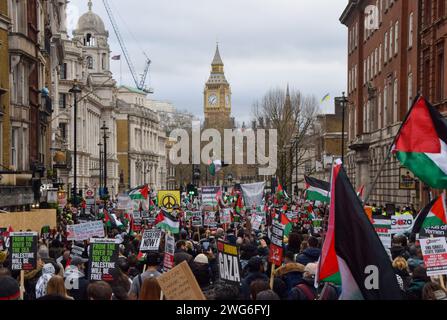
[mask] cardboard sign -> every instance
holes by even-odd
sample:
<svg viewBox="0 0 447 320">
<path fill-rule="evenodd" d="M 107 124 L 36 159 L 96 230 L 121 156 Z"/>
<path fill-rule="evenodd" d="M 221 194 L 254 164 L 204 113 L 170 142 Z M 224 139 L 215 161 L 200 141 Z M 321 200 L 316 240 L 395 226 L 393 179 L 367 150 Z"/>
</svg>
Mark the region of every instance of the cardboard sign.
<svg viewBox="0 0 447 320">
<path fill-rule="evenodd" d="M 32 270 L 36 269 L 37 265 L 37 248 L 38 236 L 37 232 L 11 232 L 10 235 L 10 247 L 9 245 L 11 263 L 10 267 L 12 271 L 19 270 Z"/>
<path fill-rule="evenodd" d="M 165 239 L 165 244 L 164 261 L 163 266 L 165 271 L 170 270 L 174 267 L 174 263 L 175 243 L 175 239 L 172 235 L 166 234 Z"/>
<path fill-rule="evenodd" d="M 414 221 L 414 219 L 412 215 L 401 215 L 397 216 L 393 215 L 392 217 L 391 215 L 391 227 L 392 233 L 400 233 L 405 232 L 409 230 L 413 227 Z"/>
<path fill-rule="evenodd" d="M 101 239 L 94 238 L 90 239 L 89 264 L 89 280 L 94 281 L 114 281 L 112 272 L 116 267 L 116 262 L 118 258 L 119 252 L 119 246 L 115 239 Z"/>
<path fill-rule="evenodd" d="M 424 261 L 427 271 L 427 276 L 435 276 L 447 274 L 447 243 L 445 238 L 430 238 L 428 239 L 420 239 L 421 248 L 423 255 Z"/>
<path fill-rule="evenodd" d="M 218 254 L 219 271 L 220 279 L 226 282 L 232 284 L 240 285 L 242 272 L 240 262 L 239 256 L 238 247 L 224 242 L 219 240 L 217 244 Z"/>
<path fill-rule="evenodd" d="M 146 230 L 144 231 L 140 246 L 140 251 L 144 253 L 147 252 L 158 252 L 159 250 L 160 241 L 162 233 L 161 230 L 155 229 L 149 229 L 151 230 Z"/>
<path fill-rule="evenodd" d="M 68 234 L 67 236 L 67 240 L 72 241 L 83 241 L 89 239 L 93 237 L 105 237 L 104 230 L 104 226 L 102 221 L 93 221 L 91 222 L 83 223 L 75 225 L 67 225 L 67 230 Z"/>
<path fill-rule="evenodd" d="M 231 209 L 225 208 L 227 209 L 223 209 L 220 215 L 220 223 L 223 224 L 230 224 L 231 222 Z"/>
<path fill-rule="evenodd" d="M 272 225 L 271 237 L 271 241 L 269 253 L 269 261 L 277 266 L 281 266 L 282 262 L 283 254 L 283 244 L 284 230 L 281 224 L 275 222 L 273 226 Z"/>
<path fill-rule="evenodd" d="M 163 191 L 159 191 L 158 194 L 158 206 L 162 208 L 165 208 L 168 212 L 172 212 L 174 206 L 180 206 L 181 199 L 180 195 L 180 191 L 176 190 L 172 190 L 168 191 L 169 190 L 165 190 Z"/>
<path fill-rule="evenodd" d="M 172 269 L 168 272 L 163 274 L 157 278 L 157 280 L 167 300 L 205 300 L 205 297 L 198 283 L 187 262 L 183 260 L 183 262 Z"/>
<path fill-rule="evenodd" d="M 213 228 L 217 227 L 216 217 L 216 213 L 211 211 L 212 212 L 206 211 L 205 214 L 204 222 L 204 226 L 211 227 L 209 228 Z"/>
</svg>

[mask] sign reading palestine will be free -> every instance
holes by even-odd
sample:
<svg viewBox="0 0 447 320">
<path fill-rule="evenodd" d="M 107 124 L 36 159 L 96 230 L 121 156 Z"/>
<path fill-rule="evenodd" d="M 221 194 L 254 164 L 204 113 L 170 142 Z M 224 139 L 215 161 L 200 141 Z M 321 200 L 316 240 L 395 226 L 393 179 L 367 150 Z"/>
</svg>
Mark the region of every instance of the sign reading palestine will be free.
<svg viewBox="0 0 447 320">
<path fill-rule="evenodd" d="M 119 246 L 115 239 L 100 239 L 94 238 L 90 240 L 89 267 L 89 273 L 90 275 L 89 280 L 94 281 L 113 281 L 112 270 L 116 268 L 116 262 L 118 258 L 118 253 Z"/>
<path fill-rule="evenodd" d="M 19 270 L 32 270 L 36 269 L 37 265 L 37 232 L 12 232 L 10 235 L 10 244 L 11 268 L 12 271 Z"/>
</svg>

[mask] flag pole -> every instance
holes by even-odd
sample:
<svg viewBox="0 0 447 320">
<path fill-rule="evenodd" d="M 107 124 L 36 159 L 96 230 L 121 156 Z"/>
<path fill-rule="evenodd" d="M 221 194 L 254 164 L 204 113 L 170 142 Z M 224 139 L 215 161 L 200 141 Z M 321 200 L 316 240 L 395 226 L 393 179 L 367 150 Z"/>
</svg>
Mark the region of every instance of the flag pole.
<svg viewBox="0 0 447 320">
<path fill-rule="evenodd" d="M 416 103 L 421 96 L 420 94 L 417 94 L 413 101 L 413 103 L 411 107 L 408 111 L 401 125 L 390 146 L 386 156 L 379 169 L 372 183 L 367 190 L 363 203 L 365 204 L 369 202 L 368 201 L 372 193 L 372 191 L 377 183 L 380 176 L 387 162 L 390 158 L 393 150 L 393 146 L 395 145 L 396 141 L 399 136 L 402 129 L 404 125 L 407 121 Z"/>
</svg>

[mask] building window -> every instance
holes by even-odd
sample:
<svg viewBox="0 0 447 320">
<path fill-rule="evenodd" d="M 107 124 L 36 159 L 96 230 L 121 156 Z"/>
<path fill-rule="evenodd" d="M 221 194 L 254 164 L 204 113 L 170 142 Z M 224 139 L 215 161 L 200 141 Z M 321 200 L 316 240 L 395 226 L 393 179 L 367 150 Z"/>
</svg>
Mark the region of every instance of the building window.
<svg viewBox="0 0 447 320">
<path fill-rule="evenodd" d="M 66 80 L 67 78 L 67 63 L 63 63 L 62 65 L 61 63 L 60 70 L 60 79 L 62 80 Z"/>
<path fill-rule="evenodd" d="M 413 76 L 411 72 L 408 76 L 408 104 L 407 108 L 408 110 L 410 109 L 412 105 L 413 95 Z"/>
<path fill-rule="evenodd" d="M 436 98 L 438 102 L 442 102 L 444 99 L 444 87 L 445 73 L 444 66 L 445 68 L 444 61 L 444 43 L 442 43 L 438 45 L 437 52 L 437 58 L 436 79 Z"/>
<path fill-rule="evenodd" d="M 397 21 L 395 25 L 394 32 L 394 54 L 396 55 L 398 54 L 398 50 L 399 46 L 398 44 L 399 38 L 399 22 Z"/>
<path fill-rule="evenodd" d="M 384 65 L 386 65 L 388 58 L 388 34 L 389 33 L 385 32 L 384 39 Z"/>
<path fill-rule="evenodd" d="M 430 96 L 430 60 L 431 62 L 430 56 L 430 52 L 429 50 L 425 50 L 423 54 L 423 59 L 424 63 L 423 68 L 423 80 L 422 84 L 423 90 L 423 94 L 426 98 Z"/>
<path fill-rule="evenodd" d="M 366 75 L 367 65 L 366 60 L 364 60 L 363 73 L 363 84 L 365 85 L 367 81 Z"/>
<path fill-rule="evenodd" d="M 399 114 L 398 105 L 398 80 L 396 79 L 394 80 L 393 97 L 393 123 L 398 121 Z"/>
<path fill-rule="evenodd" d="M 11 133 L 11 164 L 17 171 L 18 167 L 18 143 L 19 135 L 18 128 L 12 128 Z"/>
<path fill-rule="evenodd" d="M 387 126 L 388 122 L 388 87 L 389 86 L 385 85 L 383 93 L 383 127 Z"/>
<path fill-rule="evenodd" d="M 432 0 L 425 0 L 424 3 L 424 23 L 425 27 L 427 27 L 431 24 L 432 16 Z"/>
<path fill-rule="evenodd" d="M 378 125 L 378 129 L 381 129 L 382 127 L 382 113 L 383 115 L 382 106 L 382 95 L 380 91 L 379 91 L 377 96 L 378 104 L 378 113 L 377 111 L 378 116 L 377 123 Z"/>
<path fill-rule="evenodd" d="M 89 56 L 87 58 L 87 65 L 88 69 L 93 69 L 93 57 Z"/>
<path fill-rule="evenodd" d="M 393 40 L 394 42 L 393 35 L 393 27 L 392 25 L 390 29 L 389 40 L 389 54 L 388 59 L 391 60 L 393 56 Z"/>
<path fill-rule="evenodd" d="M 437 18 L 440 19 L 445 15 L 445 0 L 438 0 L 437 7 Z"/>
<path fill-rule="evenodd" d="M 91 33 L 87 33 L 84 39 L 84 46 L 92 47 L 96 45 L 96 42 L 94 37 Z"/>
<path fill-rule="evenodd" d="M 408 41 L 409 45 L 409 48 L 412 48 L 413 44 L 414 32 L 414 13 L 412 12 L 409 17 L 409 37 Z"/>
<path fill-rule="evenodd" d="M 377 47 L 375 50 L 375 75 L 377 75 L 379 71 L 379 62 L 378 51 L 379 51 Z"/>
<path fill-rule="evenodd" d="M 59 126 L 60 137 L 65 141 L 67 140 L 67 124 L 65 123 L 60 123 Z"/>
<path fill-rule="evenodd" d="M 103 53 L 102 56 L 102 69 L 105 70 L 107 69 L 107 57 L 106 53 Z"/>
<path fill-rule="evenodd" d="M 60 93 L 59 96 L 59 108 L 64 109 L 66 108 L 67 98 L 67 94 L 63 93 Z"/>
<path fill-rule="evenodd" d="M 379 73 L 381 72 L 382 68 L 382 52 L 383 48 L 381 43 L 379 46 L 379 54 L 378 52 L 379 56 L 378 67 L 379 67 L 378 69 Z"/>
<path fill-rule="evenodd" d="M 3 130 L 3 124 L 1 116 L 0 119 L 0 164 L 4 165 L 3 164 L 3 137 L 4 139 Z"/>
</svg>

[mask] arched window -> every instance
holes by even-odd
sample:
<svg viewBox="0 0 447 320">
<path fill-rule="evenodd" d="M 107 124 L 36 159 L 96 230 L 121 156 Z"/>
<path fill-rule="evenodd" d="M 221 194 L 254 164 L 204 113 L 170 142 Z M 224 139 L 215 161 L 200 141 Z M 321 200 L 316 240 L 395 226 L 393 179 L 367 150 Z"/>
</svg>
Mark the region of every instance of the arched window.
<svg viewBox="0 0 447 320">
<path fill-rule="evenodd" d="M 88 69 L 93 69 L 93 57 L 89 56 L 87 58 L 87 65 Z"/>
<path fill-rule="evenodd" d="M 95 39 L 93 35 L 91 33 L 87 33 L 84 39 L 84 46 L 88 46 L 91 47 L 95 46 L 96 42 L 95 44 Z"/>
</svg>

